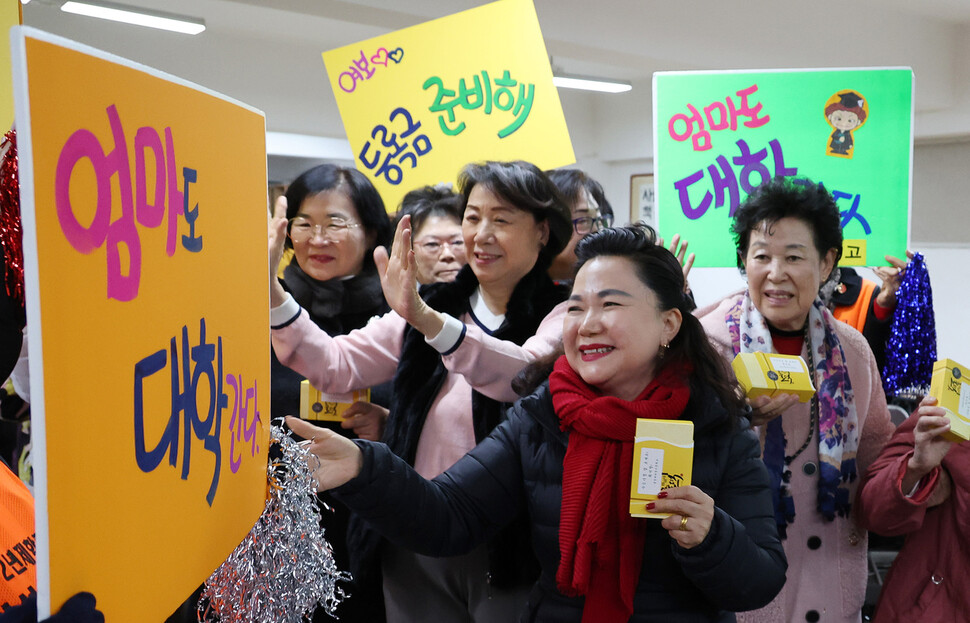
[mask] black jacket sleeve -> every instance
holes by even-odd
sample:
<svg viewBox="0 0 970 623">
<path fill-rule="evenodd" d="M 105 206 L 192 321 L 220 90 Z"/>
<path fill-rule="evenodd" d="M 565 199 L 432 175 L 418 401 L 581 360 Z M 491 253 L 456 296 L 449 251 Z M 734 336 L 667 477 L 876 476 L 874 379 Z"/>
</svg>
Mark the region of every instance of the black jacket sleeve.
<svg viewBox="0 0 970 623">
<path fill-rule="evenodd" d="M 674 554 L 688 578 L 714 603 L 727 610 L 736 611 L 752 610 L 768 604 L 780 591 L 786 580 L 787 560 L 777 533 L 766 468 L 760 457 L 760 444 L 753 432 L 749 429 L 733 433 L 720 490 L 714 495 L 715 515 L 711 530 L 704 542 L 692 549 L 684 549 L 673 543 Z"/>
<path fill-rule="evenodd" d="M 406 462 L 394 455 L 385 444 L 356 440 L 363 454 L 363 469 L 358 477 L 333 491 L 335 496 L 386 538 L 398 545 L 428 556 L 451 556 L 466 553 L 492 536 L 502 527 L 512 521 L 525 506 L 521 463 L 515 441 L 521 418 L 511 416 L 502 423 L 483 441 L 444 473 L 430 481 L 421 477 Z"/>
</svg>

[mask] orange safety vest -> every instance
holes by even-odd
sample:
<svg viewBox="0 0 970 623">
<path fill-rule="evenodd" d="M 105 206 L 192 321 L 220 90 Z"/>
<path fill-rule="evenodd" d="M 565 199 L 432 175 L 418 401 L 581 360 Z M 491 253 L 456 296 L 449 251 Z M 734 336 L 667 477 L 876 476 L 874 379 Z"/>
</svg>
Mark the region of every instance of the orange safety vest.
<svg viewBox="0 0 970 623">
<path fill-rule="evenodd" d="M 835 318 L 855 328 L 861 333 L 865 325 L 870 306 L 870 302 L 876 287 L 875 283 L 863 278 L 860 293 L 853 305 L 841 307 L 837 306 L 833 311 Z"/>
<path fill-rule="evenodd" d="M 20 604 L 36 591 L 36 549 L 34 519 L 34 501 L 30 492 L 24 484 L 4 463 L 0 462 L 0 613 Z"/>
</svg>

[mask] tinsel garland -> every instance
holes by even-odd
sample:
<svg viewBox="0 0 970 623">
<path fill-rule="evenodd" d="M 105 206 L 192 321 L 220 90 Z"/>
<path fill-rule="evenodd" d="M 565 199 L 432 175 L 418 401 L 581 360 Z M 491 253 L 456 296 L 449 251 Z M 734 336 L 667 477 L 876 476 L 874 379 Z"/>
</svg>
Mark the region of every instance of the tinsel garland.
<svg viewBox="0 0 970 623">
<path fill-rule="evenodd" d="M 308 460 L 316 459 L 275 424 L 271 428 L 272 443 L 278 447 L 279 457 L 269 461 L 268 472 L 270 495 L 262 514 L 249 534 L 207 581 L 198 603 L 198 621 L 211 622 L 299 623 L 310 620 L 313 610 L 319 605 L 334 617 L 336 605 L 347 595 L 335 583 L 350 581 L 350 574 L 338 570 L 320 522 L 320 510 L 316 495 L 316 485 Z"/>
<path fill-rule="evenodd" d="M 929 391 L 934 363 L 937 357 L 935 320 L 933 308 L 932 290 L 929 275 L 923 256 L 917 252 L 908 264 L 896 295 L 897 302 L 886 346 L 886 360 L 883 371 L 883 385 L 887 396 L 914 400 L 918 400 Z"/>
<path fill-rule="evenodd" d="M 23 309 L 24 305 L 24 287 L 22 233 L 19 186 L 19 160 L 17 151 L 15 130 L 11 130 L 5 134 L 0 146 L 3 156 L 0 166 L 0 244 L 2 244 L 5 262 L 5 283 L 8 296 Z"/>
</svg>

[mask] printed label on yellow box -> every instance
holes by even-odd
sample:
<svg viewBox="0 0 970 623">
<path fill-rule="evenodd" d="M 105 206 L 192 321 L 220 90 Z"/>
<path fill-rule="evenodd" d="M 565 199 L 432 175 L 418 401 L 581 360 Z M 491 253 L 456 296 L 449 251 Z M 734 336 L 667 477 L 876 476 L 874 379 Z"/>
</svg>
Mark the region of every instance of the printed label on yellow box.
<svg viewBox="0 0 970 623">
<path fill-rule="evenodd" d="M 964 382 L 961 386 L 960 397 L 958 407 L 958 414 L 965 419 L 970 418 L 970 384 Z"/>
<path fill-rule="evenodd" d="M 791 372 L 796 373 L 803 372 L 807 372 L 807 367 L 804 362 L 800 357 L 792 357 L 776 355 L 768 355 L 767 357 L 772 367 L 779 372 Z"/>
<path fill-rule="evenodd" d="M 970 370 L 950 359 L 935 361 L 930 390 L 930 395 L 936 398 L 939 406 L 943 407 L 947 412 L 951 428 L 943 437 L 956 442 L 970 440 Z"/>
<path fill-rule="evenodd" d="M 370 388 L 351 392 L 338 394 L 330 394 L 322 392 L 311 385 L 308 380 L 302 380 L 301 385 L 300 414 L 301 419 L 316 421 L 333 421 L 338 422 L 343 421 L 343 414 L 354 402 L 370 402 Z"/>
<path fill-rule="evenodd" d="M 664 450 L 659 448 L 642 447 L 640 452 L 639 479 L 637 483 L 637 493 L 644 495 L 656 495 L 662 490 L 663 474 Z"/>
<path fill-rule="evenodd" d="M 634 444 L 633 469 L 631 484 L 630 514 L 635 517 L 662 518 L 670 515 L 665 513 L 651 513 L 646 511 L 646 503 L 656 499 L 661 490 L 679 486 L 685 486 L 691 484 L 693 453 L 693 423 L 688 421 L 638 419 Z"/>
</svg>

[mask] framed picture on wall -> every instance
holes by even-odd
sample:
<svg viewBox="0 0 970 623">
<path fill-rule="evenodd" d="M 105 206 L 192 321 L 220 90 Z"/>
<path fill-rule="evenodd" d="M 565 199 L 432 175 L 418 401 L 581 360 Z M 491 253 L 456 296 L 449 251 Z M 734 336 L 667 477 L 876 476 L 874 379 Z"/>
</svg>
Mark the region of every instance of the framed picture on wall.
<svg viewBox="0 0 970 623">
<path fill-rule="evenodd" d="M 630 191 L 630 224 L 641 220 L 655 229 L 657 228 L 657 218 L 653 174 L 637 174 L 631 176 Z"/>
</svg>

